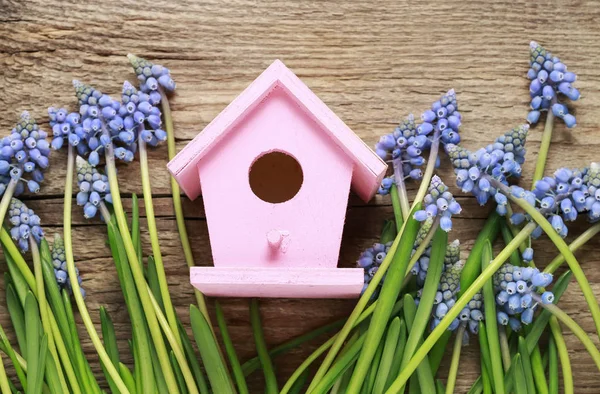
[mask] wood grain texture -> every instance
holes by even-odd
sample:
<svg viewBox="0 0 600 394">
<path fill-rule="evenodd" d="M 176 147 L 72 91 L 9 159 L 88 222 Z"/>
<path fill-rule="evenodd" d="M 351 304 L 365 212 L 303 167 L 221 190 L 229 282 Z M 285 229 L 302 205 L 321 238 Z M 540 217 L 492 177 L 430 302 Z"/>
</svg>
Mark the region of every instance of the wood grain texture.
<svg viewBox="0 0 600 394">
<path fill-rule="evenodd" d="M 411 111 L 418 115 L 444 91 L 455 87 L 463 119 L 463 144 L 472 149 L 489 143 L 495 136 L 524 121 L 528 108 L 528 44 L 533 38 L 556 54 L 578 74 L 582 98 L 574 106 L 579 126 L 572 131 L 557 123 L 548 168 L 582 166 L 599 159 L 600 135 L 600 70 L 596 62 L 600 55 L 600 9 L 595 1 L 474 1 L 416 2 L 385 0 L 376 2 L 320 1 L 187 1 L 113 0 L 76 2 L 0 0 L 0 129 L 8 133 L 22 110 L 28 109 L 46 126 L 46 106 L 75 104 L 71 83 L 73 77 L 89 83 L 108 93 L 118 95 L 124 79 L 135 80 L 125 56 L 129 51 L 169 67 L 179 87 L 172 101 L 178 148 L 183 147 L 277 57 L 282 60 L 354 131 L 370 145 Z M 123 352 L 130 334 L 128 318 L 106 242 L 105 229 L 99 221 L 84 221 L 80 211 L 74 211 L 75 256 L 89 296 L 87 302 L 95 322 L 99 324 L 98 307 L 104 304 L 114 320 Z M 194 301 L 173 217 L 166 167 L 166 147 L 150 152 L 159 233 L 173 301 L 184 322 L 188 324 L 188 305 Z M 262 300 L 261 309 L 267 342 L 270 346 L 349 313 L 355 302 L 348 300 L 280 300 Z M 376 240 L 383 220 L 391 216 L 389 200 L 379 198 L 366 205 L 351 196 L 341 252 L 342 266 L 351 266 L 362 249 Z M 52 168 L 40 194 L 27 201 L 40 215 L 49 234 L 61 231 L 62 194 L 65 171 L 65 156 L 61 153 L 52 155 Z M 242 360 L 254 355 L 247 299 L 222 299 L 232 337 Z M 600 393 L 599 373 L 575 336 L 565 333 L 575 377 L 576 393 Z M 194 254 L 199 266 L 212 264 L 202 201 L 185 202 L 184 208 Z M 465 208 L 450 237 L 462 239 L 466 255 L 489 209 L 477 207 L 472 198 L 460 197 Z M 578 287 L 572 283 L 560 304 L 589 333 L 595 328 Z M 599 238 L 577 253 L 596 294 L 600 297 Z M 476 375 L 478 359 L 476 343 L 465 349 L 456 391 L 464 393 Z M 276 360 L 277 372 L 281 381 L 318 345 L 319 340 Z M 138 165 L 121 166 L 121 184 L 125 195 L 141 192 Z M 538 125 L 530 134 L 523 184 L 529 185 L 542 130 Z M 547 240 L 536 241 L 536 262 L 545 264 L 557 253 Z M 6 326 L 8 319 L 3 290 L 0 296 L 0 322 Z M 259 372 L 249 380 L 253 392 L 263 392 Z M 588 226 L 582 221 L 571 228 L 570 239 Z M 83 345 L 91 360 L 98 360 L 89 341 Z M 440 175 L 453 184 L 446 164 Z M 143 233 L 144 250 L 150 251 L 148 235 Z M 240 236 L 232 225 L 232 243 Z"/>
</svg>

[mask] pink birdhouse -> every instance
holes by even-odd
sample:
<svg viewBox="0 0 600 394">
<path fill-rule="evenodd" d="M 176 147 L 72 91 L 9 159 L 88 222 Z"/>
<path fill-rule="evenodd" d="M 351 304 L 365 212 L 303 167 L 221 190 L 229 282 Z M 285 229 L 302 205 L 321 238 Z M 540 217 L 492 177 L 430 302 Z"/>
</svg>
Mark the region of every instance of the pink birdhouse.
<svg viewBox="0 0 600 394">
<path fill-rule="evenodd" d="M 373 197 L 386 171 L 387 165 L 355 134 L 292 72 L 281 61 L 276 60 L 169 163 L 168 168 L 190 199 L 203 196 L 214 263 L 214 267 L 191 267 L 191 283 L 205 294 L 215 296 L 323 298 L 357 297 L 363 286 L 363 270 L 359 268 L 337 268 L 341 240 L 350 188 L 366 202 Z"/>
</svg>

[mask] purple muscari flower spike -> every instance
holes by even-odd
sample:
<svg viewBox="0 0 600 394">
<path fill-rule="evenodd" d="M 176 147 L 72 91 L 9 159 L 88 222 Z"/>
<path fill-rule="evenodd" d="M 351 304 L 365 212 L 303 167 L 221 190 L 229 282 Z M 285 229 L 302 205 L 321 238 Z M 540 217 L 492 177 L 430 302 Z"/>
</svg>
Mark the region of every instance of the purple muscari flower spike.
<svg viewBox="0 0 600 394">
<path fill-rule="evenodd" d="M 462 211 L 460 205 L 454 198 L 448 188 L 437 175 L 433 175 L 428 192 L 428 193 L 423 199 L 425 209 L 415 212 L 414 217 L 416 220 L 423 221 L 429 217 L 440 216 L 440 227 L 445 231 L 451 231 L 452 225 L 451 216 L 458 214 Z"/>
<path fill-rule="evenodd" d="M 564 96 L 573 101 L 579 100 L 580 93 L 572 84 L 577 78 L 575 74 L 567 71 L 567 67 L 557 58 L 544 48 L 534 41 L 530 42 L 530 68 L 527 75 L 530 80 L 531 110 L 526 118 L 530 124 L 536 124 L 539 120 L 541 111 L 546 111 L 551 110 L 556 117 L 563 119 L 567 127 L 572 129 L 576 124 L 576 118 L 571 114 L 569 114 L 567 107 L 558 101 L 558 98 Z"/>
<path fill-rule="evenodd" d="M 600 182 L 600 166 L 592 162 L 591 168 L 573 169 L 563 168 L 559 169 L 551 176 L 544 177 L 535 184 L 533 192 L 529 193 L 518 187 L 512 185 L 511 190 L 516 197 L 524 198 L 548 218 L 555 230 L 564 238 L 568 232 L 566 223 L 573 221 L 581 214 L 587 214 L 588 220 L 594 222 L 600 219 L 600 192 L 596 195 Z M 518 225 L 530 219 L 529 215 L 517 213 L 511 219 L 514 225 Z M 535 238 L 541 235 L 541 229 L 537 229 L 531 236 Z"/>
<path fill-rule="evenodd" d="M 100 158 L 104 153 L 104 149 L 114 141 L 119 143 L 119 148 L 129 151 L 129 154 L 115 155 L 116 157 L 126 161 L 132 161 L 135 149 L 132 144 L 123 143 L 118 139 L 125 124 L 123 116 L 127 116 L 127 104 L 123 110 L 120 102 L 90 86 L 74 80 L 73 84 L 80 107 L 81 126 L 75 126 L 68 138 L 71 145 L 76 146 L 79 155 L 87 155 L 90 165 L 98 165 Z"/>
<path fill-rule="evenodd" d="M 521 167 L 525 159 L 525 144 L 529 126 L 521 125 L 498 137 L 492 144 L 475 152 L 471 152 L 457 145 L 451 144 L 446 145 L 446 150 L 455 169 L 457 184 L 463 191 L 472 193 L 481 205 L 486 204 L 490 197 L 494 196 L 497 204 L 497 211 L 501 216 L 507 213 L 507 198 L 497 194 L 497 190 L 490 184 L 489 177 L 494 178 L 507 185 L 509 177 L 521 177 Z"/>
<path fill-rule="evenodd" d="M 48 157 L 50 153 L 50 145 L 47 140 L 48 134 L 44 131 L 40 129 L 35 120 L 26 110 L 21 115 L 19 121 L 11 131 L 10 135 L 0 140 L 0 195 L 3 194 L 12 176 L 13 178 L 23 181 L 17 184 L 14 195 L 17 196 L 24 192 L 26 189 L 33 193 L 37 193 L 44 178 L 43 171 L 48 167 L 49 163 Z"/>
<path fill-rule="evenodd" d="M 144 93 L 140 93 L 126 80 L 123 86 L 122 101 L 125 108 L 125 115 L 122 122 L 124 130 L 120 132 L 118 138 L 124 143 L 130 145 L 136 140 L 139 132 L 139 138 L 142 138 L 148 145 L 155 146 L 160 142 L 165 141 L 167 137 L 166 132 L 160 128 L 161 124 L 161 114 L 159 109 L 150 103 L 151 96 Z"/>
<path fill-rule="evenodd" d="M 79 156 L 76 158 L 77 178 L 78 185 L 80 190 L 77 195 L 76 200 L 78 205 L 83 207 L 84 213 L 84 217 L 88 219 L 92 218 L 97 214 L 99 207 L 103 202 L 112 203 L 112 200 L 107 176 L 101 173 L 86 160 Z"/>
<path fill-rule="evenodd" d="M 9 221 L 11 225 L 10 233 L 12 238 L 18 245 L 23 254 L 29 250 L 29 236 L 32 235 L 36 242 L 39 244 L 44 235 L 43 231 L 40 226 L 40 218 L 22 202 L 16 198 L 12 198 L 9 206 L 8 215 Z"/>
<path fill-rule="evenodd" d="M 359 257 L 357 261 L 357 266 L 364 269 L 364 286 L 362 292 L 364 292 L 381 264 L 384 260 L 388 253 L 392 243 L 391 242 L 386 244 L 376 243 L 371 247 L 365 250 Z M 378 291 L 373 294 L 373 298 L 377 297 Z"/>
<path fill-rule="evenodd" d="M 136 56 L 132 54 L 128 54 L 128 58 L 140 82 L 140 91 L 151 94 L 161 88 L 168 92 L 173 92 L 177 86 L 171 77 L 169 69 L 160 65 L 156 65 L 145 59 Z M 154 105 L 159 104 L 156 101 Z"/>
<path fill-rule="evenodd" d="M 504 325 L 510 324 L 513 329 L 520 326 L 515 322 L 511 323 L 506 317 L 514 318 L 527 325 L 532 322 L 534 310 L 538 306 L 531 294 L 541 293 L 542 288 L 548 286 L 552 283 L 553 277 L 551 274 L 540 272 L 537 268 L 527 267 L 520 267 L 505 263 L 495 274 L 493 278 L 498 314 L 498 321 Z M 550 303 L 554 300 L 554 296 L 551 292 L 545 291 L 542 298 L 544 303 Z"/>
<path fill-rule="evenodd" d="M 375 151 L 385 161 L 393 160 L 402 170 L 404 177 L 418 180 L 422 179 L 421 167 L 426 163 L 425 154 L 431 147 L 433 138 L 439 138 L 444 145 L 459 142 L 460 138 L 458 133 L 461 121 L 461 116 L 457 109 L 456 93 L 451 89 L 432 105 L 431 109 L 424 112 L 421 116 L 422 123 L 418 126 L 412 113 L 397 126 L 393 133 L 383 135 L 375 146 Z M 381 186 L 380 192 L 387 193 L 390 188 Z M 440 165 L 437 161 L 436 167 Z"/>
<path fill-rule="evenodd" d="M 72 289 L 68 275 L 64 244 L 62 239 L 59 234 L 55 234 L 51 255 L 56 280 L 60 290 L 65 289 L 67 290 L 69 294 L 72 294 Z M 76 267 L 77 280 L 81 285 L 82 280 Z M 86 293 L 84 289 L 80 287 L 82 295 L 85 297 Z"/>
</svg>

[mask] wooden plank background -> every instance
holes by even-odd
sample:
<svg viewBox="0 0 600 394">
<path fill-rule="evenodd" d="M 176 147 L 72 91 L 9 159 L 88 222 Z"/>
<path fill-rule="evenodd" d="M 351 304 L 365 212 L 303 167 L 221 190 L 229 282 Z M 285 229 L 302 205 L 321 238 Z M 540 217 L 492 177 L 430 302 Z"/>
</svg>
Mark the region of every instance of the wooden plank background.
<svg viewBox="0 0 600 394">
<path fill-rule="evenodd" d="M 600 71 L 597 60 L 600 54 L 600 9 L 595 1 L 473 1 L 417 2 L 390 0 L 373 2 L 329 1 L 182 1 L 118 0 L 63 2 L 56 0 L 34 1 L 0 0 L 0 127 L 7 135 L 22 110 L 28 109 L 47 127 L 46 108 L 51 105 L 76 106 L 70 80 L 79 79 L 117 96 L 124 80 L 136 80 L 125 56 L 129 51 L 169 67 L 179 86 L 172 102 L 178 149 L 182 147 L 277 57 L 282 60 L 370 146 L 383 134 L 411 111 L 418 115 L 450 87 L 456 89 L 463 118 L 462 137 L 468 148 L 482 147 L 499 134 L 524 121 L 528 110 L 528 44 L 533 38 L 549 48 L 578 74 L 582 98 L 574 106 L 579 126 L 569 131 L 560 123 L 556 126 L 548 168 L 584 166 L 599 158 L 600 130 Z M 108 249 L 103 224 L 97 220 L 85 221 L 77 208 L 73 211 L 75 254 L 88 294 L 87 303 L 97 324 L 99 306 L 105 305 L 114 319 L 123 351 L 130 336 L 128 319 Z M 151 152 L 152 180 L 160 235 L 173 300 L 182 319 L 188 324 L 188 307 L 193 298 L 173 216 L 165 160 L 166 146 Z M 273 345 L 350 313 L 354 300 L 262 300 L 261 310 L 268 344 Z M 389 199 L 377 198 L 368 205 L 351 196 L 341 252 L 341 265 L 351 266 L 360 252 L 377 239 L 383 220 L 391 215 Z M 27 197 L 27 203 L 38 212 L 49 235 L 61 231 L 65 156 L 60 152 L 51 156 L 52 165 L 40 195 Z M 246 299 L 222 299 L 234 343 L 242 360 L 254 355 Z M 577 393 L 600 393 L 599 373 L 578 340 L 567 331 L 565 335 L 573 365 Z M 185 214 L 195 257 L 199 266 L 212 264 L 202 200 L 185 201 Z M 450 239 L 460 238 L 466 255 L 489 210 L 478 207 L 470 196 L 460 196 L 465 212 L 457 219 Z M 577 285 L 571 285 L 560 305 L 591 334 L 594 327 Z M 577 254 L 596 294 L 600 295 L 599 257 L 595 253 L 600 243 L 597 238 Z M 476 376 L 478 347 L 470 345 L 463 355 L 457 392 L 464 392 Z M 278 374 L 282 382 L 320 340 L 276 360 Z M 138 164 L 121 166 L 120 180 L 124 194 L 141 193 Z M 530 134 L 523 184 L 529 185 L 541 133 L 539 125 Z M 536 241 L 536 262 L 545 264 L 557 253 L 547 240 Z M 3 290 L 0 296 L 0 321 L 5 326 L 8 321 Z M 263 392 L 259 372 L 250 379 L 253 392 Z M 583 221 L 571 227 L 571 239 L 588 225 Z M 454 183 L 446 161 L 440 173 L 450 183 Z M 83 344 L 91 360 L 98 361 L 89 340 Z M 240 236 L 232 225 L 232 247 Z M 147 233 L 143 233 L 144 248 L 150 251 Z"/>
</svg>

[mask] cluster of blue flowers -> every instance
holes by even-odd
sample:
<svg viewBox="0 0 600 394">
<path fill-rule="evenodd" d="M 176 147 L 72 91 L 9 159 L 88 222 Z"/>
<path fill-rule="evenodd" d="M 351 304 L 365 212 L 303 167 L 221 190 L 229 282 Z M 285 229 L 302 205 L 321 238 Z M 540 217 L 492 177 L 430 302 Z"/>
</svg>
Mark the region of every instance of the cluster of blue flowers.
<svg viewBox="0 0 600 394">
<path fill-rule="evenodd" d="M 44 178 L 43 171 L 48 167 L 49 163 L 50 145 L 47 140 L 48 134 L 44 131 L 40 129 L 35 120 L 26 110 L 21 115 L 19 121 L 13 129 L 8 137 L 4 137 L 0 142 L 0 195 L 3 195 L 11 179 L 19 181 L 16 185 L 13 195 L 18 196 L 24 192 L 26 188 L 32 193 L 37 193 Z"/>
<path fill-rule="evenodd" d="M 566 65 L 544 48 L 532 40 L 530 44 L 530 68 L 527 75 L 531 81 L 530 85 L 531 109 L 527 117 L 529 123 L 534 124 L 538 122 L 542 111 L 546 111 L 551 110 L 555 116 L 561 118 L 564 122 L 566 126 L 570 128 L 576 126 L 576 118 L 568 112 L 568 108 L 557 100 L 560 93 L 573 101 L 580 99 L 580 92 L 571 85 L 577 78 L 575 73 L 567 71 Z"/>
<path fill-rule="evenodd" d="M 394 161 L 395 166 L 401 166 L 403 177 L 418 180 L 422 178 L 421 168 L 426 162 L 424 154 L 431 147 L 433 138 L 439 138 L 443 144 L 456 144 L 460 142 L 459 129 L 461 122 L 461 116 L 458 109 L 455 91 L 452 89 L 442 96 L 440 100 L 433 103 L 432 107 L 421 115 L 422 124 L 417 125 L 412 113 L 401 123 L 397 126 L 393 133 L 382 136 L 375 146 L 375 152 L 385 161 Z M 378 194 L 388 194 L 391 187 L 394 183 L 393 177 L 384 178 Z M 439 156 L 436 160 L 436 166 L 439 166 Z"/>
<path fill-rule="evenodd" d="M 160 65 L 158 65 L 129 53 L 128 58 L 140 82 L 140 90 L 151 95 L 160 96 L 159 89 L 163 89 L 169 92 L 175 91 L 176 85 L 171 77 L 169 69 Z M 160 97 L 157 97 L 158 101 L 155 99 L 151 100 L 154 106 L 160 102 Z"/>
<path fill-rule="evenodd" d="M 56 280 L 60 290 L 66 289 L 69 294 L 72 294 L 72 287 L 69 278 L 64 247 L 64 243 L 61 237 L 57 234 L 55 234 L 51 255 Z M 77 268 L 75 268 L 78 282 L 81 286 L 82 281 Z M 85 297 L 86 293 L 84 289 L 80 287 L 82 296 Z"/>
<path fill-rule="evenodd" d="M 76 200 L 78 205 L 83 207 L 84 215 L 86 219 L 92 218 L 96 216 L 99 206 L 104 201 L 112 203 L 109 184 L 107 176 L 101 173 L 84 159 L 78 156 L 76 160 L 77 178 L 78 185 L 80 190 L 77 195 Z"/>
<path fill-rule="evenodd" d="M 493 281 L 496 295 L 497 311 L 497 319 L 499 324 L 508 325 L 515 331 L 519 330 L 522 324 L 529 324 L 532 322 L 535 309 L 538 304 L 532 294 L 537 293 L 552 283 L 553 277 L 551 274 L 542 272 L 535 268 L 529 267 L 519 267 L 506 263 L 494 274 Z M 554 302 L 554 296 L 552 292 L 548 291 L 544 291 L 541 296 L 542 303 L 548 304 Z"/>
<path fill-rule="evenodd" d="M 451 230 L 452 226 L 451 216 L 460 213 L 462 209 L 459 203 L 454 198 L 448 187 L 447 187 L 437 175 L 433 175 L 427 194 L 424 198 L 423 202 L 425 209 L 415 212 L 414 217 L 418 221 L 422 222 L 429 218 L 440 217 L 440 228 L 447 232 Z"/>
<path fill-rule="evenodd" d="M 166 140 L 167 136 L 166 132 L 160 128 L 162 123 L 160 109 L 156 106 L 160 101 L 160 93 L 154 91 L 158 96 L 137 91 L 127 80 L 123 83 L 122 98 L 122 110 L 120 115 L 123 117 L 123 129 L 119 133 L 118 138 L 124 143 L 128 145 L 133 144 L 138 136 L 149 145 L 154 146 L 158 145 L 158 143 Z"/>
<path fill-rule="evenodd" d="M 9 231 L 12 239 L 16 242 L 21 251 L 24 253 L 29 250 L 29 241 L 31 235 L 38 244 L 40 242 L 44 235 L 42 228 L 40 226 L 40 218 L 34 211 L 30 209 L 22 202 L 16 198 L 12 198 L 9 206 L 8 215 L 11 227 Z"/>
<path fill-rule="evenodd" d="M 52 130 L 53 138 L 51 144 L 52 148 L 56 150 L 60 150 L 64 144 L 65 139 L 70 144 L 78 149 L 79 153 L 83 155 L 87 153 L 87 148 L 85 144 L 79 144 L 80 141 L 86 137 L 81 126 L 81 115 L 75 111 L 70 113 L 64 108 L 59 108 L 49 107 L 48 112 L 50 123 Z"/>
<path fill-rule="evenodd" d="M 521 177 L 521 167 L 525 159 L 525 143 L 529 129 L 529 125 L 521 125 L 513 129 L 496 139 L 494 143 L 473 153 L 458 145 L 447 145 L 446 148 L 456 173 L 457 184 L 463 191 L 472 193 L 481 205 L 486 204 L 490 197 L 494 197 L 497 204 L 497 212 L 503 216 L 507 213 L 507 197 L 497 191 L 491 184 L 489 178 L 491 177 L 507 185 L 507 179 L 513 177 Z"/>
<path fill-rule="evenodd" d="M 431 251 L 431 247 L 429 244 L 423 251 L 421 255 L 412 267 L 409 267 L 411 273 L 415 278 L 418 288 L 422 288 L 424 284 L 429 266 Z M 412 256 L 415 254 L 418 248 L 423 242 L 430 230 L 433 224 L 433 218 L 428 218 L 422 222 L 413 245 Z"/>
<path fill-rule="evenodd" d="M 81 128 L 82 136 L 77 133 L 79 129 L 75 128 L 77 141 L 71 142 L 71 136 L 68 141 L 73 145 L 83 145 L 78 149 L 79 155 L 87 153 L 89 163 L 94 166 L 99 165 L 100 155 L 104 154 L 104 150 L 117 139 L 125 127 L 123 115 L 128 109 L 121 106 L 120 102 L 92 87 L 73 80 L 73 84 L 80 107 L 80 113 L 82 117 Z M 122 144 L 114 149 L 115 157 L 126 162 L 133 162 L 136 145 L 133 141 L 128 143 L 121 140 Z"/>
<path fill-rule="evenodd" d="M 460 289 L 460 277 L 464 264 L 464 263 L 461 259 L 455 263 L 446 267 L 442 274 L 434 302 L 431 325 L 433 330 L 445 316 L 449 310 L 453 307 L 456 301 L 456 296 Z M 460 323 L 460 319 L 454 319 L 448 329 L 452 331 L 456 330 Z"/>
<path fill-rule="evenodd" d="M 357 262 L 357 266 L 364 269 L 364 285 L 362 291 L 363 293 L 365 291 L 369 284 L 387 255 L 392 243 L 390 242 L 386 244 L 376 243 L 371 247 L 365 250 L 359 257 Z M 377 297 L 375 292 L 373 297 Z"/>
<path fill-rule="evenodd" d="M 600 220 L 600 167 L 595 163 L 590 168 L 574 169 L 560 168 L 551 176 L 544 177 L 536 183 L 534 190 L 530 192 L 516 186 L 511 186 L 511 193 L 516 197 L 524 199 L 534 206 L 548 218 L 554 230 L 564 238 L 568 233 L 566 222 L 575 221 L 580 214 L 587 214 L 588 221 L 593 222 Z M 530 219 L 529 215 L 522 213 L 514 213 L 511 218 L 511 222 L 517 226 Z M 538 227 L 532 232 L 532 237 L 537 238 L 542 234 L 542 229 Z"/>
</svg>

